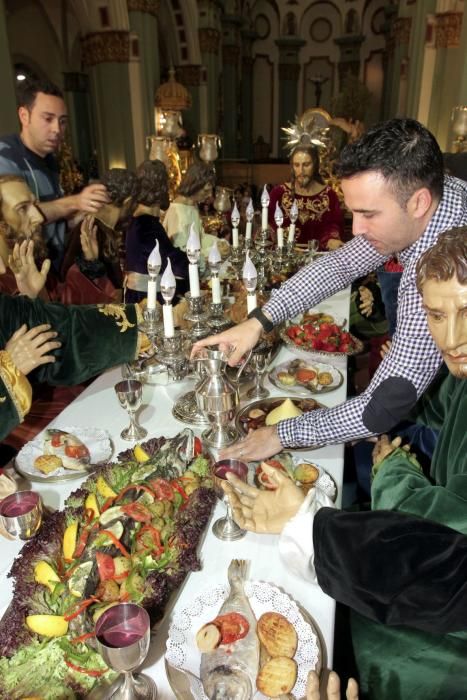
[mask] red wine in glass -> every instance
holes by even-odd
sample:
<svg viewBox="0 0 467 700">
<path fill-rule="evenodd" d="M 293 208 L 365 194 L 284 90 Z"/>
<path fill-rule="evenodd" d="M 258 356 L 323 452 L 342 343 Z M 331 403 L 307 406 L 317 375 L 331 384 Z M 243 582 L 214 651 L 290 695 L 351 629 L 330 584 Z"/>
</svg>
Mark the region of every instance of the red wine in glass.
<svg viewBox="0 0 467 700">
<path fill-rule="evenodd" d="M 145 610 L 136 606 L 124 606 L 117 605 L 104 612 L 96 627 L 96 636 L 99 642 L 111 648 L 122 648 L 127 647 L 140 641 L 145 635 L 148 629 L 148 618 Z"/>
<path fill-rule="evenodd" d="M 233 473 L 236 476 L 243 481 L 247 481 L 248 469 L 248 465 L 239 460 L 233 459 L 225 459 L 219 461 L 214 464 L 213 473 L 218 478 L 226 480 L 229 472 Z"/>
<path fill-rule="evenodd" d="M 20 516 L 25 515 L 38 506 L 39 500 L 39 495 L 31 491 L 26 491 L 22 492 L 18 492 L 10 495 L 3 500 L 0 505 L 0 515 L 10 518 L 14 518 Z"/>
</svg>

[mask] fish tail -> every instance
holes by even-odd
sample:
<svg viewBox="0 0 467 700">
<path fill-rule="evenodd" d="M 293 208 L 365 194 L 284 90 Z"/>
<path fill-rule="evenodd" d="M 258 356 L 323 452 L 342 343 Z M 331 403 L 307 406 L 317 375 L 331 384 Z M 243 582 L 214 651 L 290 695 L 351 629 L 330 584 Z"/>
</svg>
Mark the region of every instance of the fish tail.
<svg viewBox="0 0 467 700">
<path fill-rule="evenodd" d="M 246 580 L 249 566 L 249 561 L 241 559 L 233 559 L 230 564 L 228 570 L 228 581 L 231 586 L 241 584 Z"/>
</svg>

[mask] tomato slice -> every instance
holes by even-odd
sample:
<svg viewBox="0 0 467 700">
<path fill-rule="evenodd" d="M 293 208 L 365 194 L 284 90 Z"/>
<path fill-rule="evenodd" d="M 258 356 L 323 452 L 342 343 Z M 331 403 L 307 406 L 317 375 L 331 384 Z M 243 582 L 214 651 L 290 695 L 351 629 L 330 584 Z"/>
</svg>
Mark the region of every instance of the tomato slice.
<svg viewBox="0 0 467 700">
<path fill-rule="evenodd" d="M 249 622 L 241 613 L 233 612 L 218 616 L 213 621 L 213 623 L 220 628 L 221 634 L 221 644 L 231 644 L 245 637 L 249 631 Z"/>
<path fill-rule="evenodd" d="M 174 492 L 173 488 L 169 482 L 163 479 L 159 478 L 149 482 L 157 500 L 168 500 L 172 501 L 174 497 Z"/>
<path fill-rule="evenodd" d="M 85 457 L 89 457 L 90 455 L 88 448 L 83 444 L 79 445 L 75 445 L 67 444 L 65 448 L 65 453 L 68 457 L 78 459 Z"/>
<path fill-rule="evenodd" d="M 56 448 L 60 446 L 61 444 L 61 434 L 59 433 L 53 433 L 51 439 L 51 445 Z"/>
<path fill-rule="evenodd" d="M 195 457 L 203 453 L 203 448 L 201 440 L 199 437 L 195 437 L 194 440 L 194 455 Z"/>
<path fill-rule="evenodd" d="M 134 502 L 120 506 L 121 510 L 127 515 L 133 519 L 139 522 L 150 522 L 152 518 L 152 515 L 148 508 L 140 503 Z"/>
<path fill-rule="evenodd" d="M 96 561 L 98 569 L 99 576 L 101 581 L 105 581 L 111 579 L 115 576 L 115 567 L 113 559 L 111 555 L 98 551 L 96 553 Z"/>
<path fill-rule="evenodd" d="M 296 371 L 295 375 L 297 380 L 302 383 L 306 383 L 316 378 L 317 374 L 315 370 L 305 368 L 301 368 Z"/>
</svg>

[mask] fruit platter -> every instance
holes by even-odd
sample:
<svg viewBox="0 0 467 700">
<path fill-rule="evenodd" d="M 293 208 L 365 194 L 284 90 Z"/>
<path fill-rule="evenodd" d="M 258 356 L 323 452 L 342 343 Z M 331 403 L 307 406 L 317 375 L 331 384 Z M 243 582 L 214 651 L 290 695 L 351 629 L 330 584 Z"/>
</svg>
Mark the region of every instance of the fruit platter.
<svg viewBox="0 0 467 700">
<path fill-rule="evenodd" d="M 281 332 L 281 338 L 289 349 L 297 354 L 308 356 L 312 355 L 329 358 L 338 358 L 357 354 L 363 350 L 363 343 L 344 328 L 344 322 L 339 322 L 330 314 L 318 312 L 307 312 L 297 321 L 287 324 Z"/>
<path fill-rule="evenodd" d="M 334 390 L 340 387 L 344 379 L 342 373 L 330 364 L 317 362 L 311 362 L 301 359 L 295 359 L 276 366 L 269 373 L 269 379 L 278 389 L 286 389 L 291 393 L 296 395 L 305 396 L 312 394 L 323 394 Z"/>
<path fill-rule="evenodd" d="M 210 461 L 191 431 L 187 428 L 174 438 L 154 438 L 133 449 L 120 453 L 118 462 L 101 465 L 67 499 L 64 510 L 48 515 L 38 533 L 24 545 L 9 574 L 14 580 L 13 599 L 0 623 L 0 697 L 15 700 L 33 696 L 45 700 L 55 700 L 59 698 L 82 699 L 98 684 L 112 681 L 116 674 L 107 668 L 96 647 L 94 632 L 96 622 L 105 610 L 119 602 L 130 601 L 146 608 L 153 624 L 161 618 L 170 595 L 179 588 L 189 572 L 200 569 L 197 548 L 211 514 L 216 498 L 210 477 Z"/>
</svg>

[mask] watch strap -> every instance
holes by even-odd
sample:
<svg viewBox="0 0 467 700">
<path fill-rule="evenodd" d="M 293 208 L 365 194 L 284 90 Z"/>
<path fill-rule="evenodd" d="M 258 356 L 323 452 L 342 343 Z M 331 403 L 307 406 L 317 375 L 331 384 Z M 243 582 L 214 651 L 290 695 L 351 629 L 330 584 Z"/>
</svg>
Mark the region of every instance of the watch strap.
<svg viewBox="0 0 467 700">
<path fill-rule="evenodd" d="M 248 314 L 248 318 L 255 318 L 259 321 L 263 328 L 266 333 L 268 333 L 272 331 L 274 327 L 274 323 L 267 317 L 259 307 L 256 307 Z"/>
</svg>

